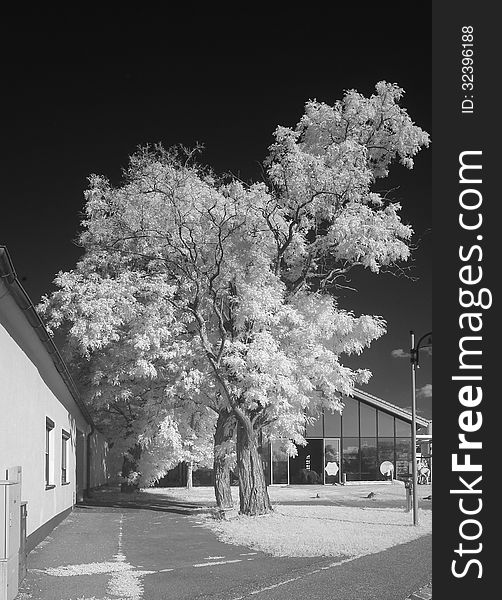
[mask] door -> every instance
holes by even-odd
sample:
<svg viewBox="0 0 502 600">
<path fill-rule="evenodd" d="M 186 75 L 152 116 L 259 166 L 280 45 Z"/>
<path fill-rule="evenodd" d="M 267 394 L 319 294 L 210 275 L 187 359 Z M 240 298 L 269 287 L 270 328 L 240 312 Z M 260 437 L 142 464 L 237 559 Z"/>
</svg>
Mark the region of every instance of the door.
<svg viewBox="0 0 502 600">
<path fill-rule="evenodd" d="M 340 483 L 341 479 L 340 466 L 340 438 L 324 438 L 324 467 L 323 471 L 324 477 L 324 484 L 329 484 Z"/>
<path fill-rule="evenodd" d="M 298 446 L 298 453 L 296 457 L 289 459 L 290 484 L 323 484 L 323 442 L 322 438 L 308 438 L 306 446 Z"/>
</svg>

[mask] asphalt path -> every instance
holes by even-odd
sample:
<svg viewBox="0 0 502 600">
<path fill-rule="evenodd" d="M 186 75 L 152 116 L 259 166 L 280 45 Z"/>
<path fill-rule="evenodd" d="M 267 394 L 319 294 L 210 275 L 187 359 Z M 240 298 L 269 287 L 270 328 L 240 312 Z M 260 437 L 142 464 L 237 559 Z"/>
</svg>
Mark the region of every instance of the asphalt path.
<svg viewBox="0 0 502 600">
<path fill-rule="evenodd" d="M 202 526 L 194 506 L 159 499 L 155 504 L 138 504 L 133 502 L 105 503 L 77 507 L 28 557 L 28 574 L 20 588 L 19 600 L 204 600 L 273 599 L 402 600 L 431 580 L 431 536 L 426 536 L 379 553 L 351 560 L 345 557 L 315 558 L 278 558 L 244 547 L 221 543 L 212 532 Z"/>
</svg>

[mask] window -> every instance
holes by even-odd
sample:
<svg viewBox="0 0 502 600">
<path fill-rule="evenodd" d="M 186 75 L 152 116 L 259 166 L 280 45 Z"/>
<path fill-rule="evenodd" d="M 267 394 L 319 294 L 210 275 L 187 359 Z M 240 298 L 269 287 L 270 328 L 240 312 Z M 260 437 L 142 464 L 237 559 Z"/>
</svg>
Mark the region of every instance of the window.
<svg viewBox="0 0 502 600">
<path fill-rule="evenodd" d="M 394 437 L 394 418 L 389 414 L 379 410 L 378 413 L 378 437 Z"/>
<path fill-rule="evenodd" d="M 396 417 L 395 421 L 396 433 L 396 437 L 411 437 L 411 424 L 402 420 Z"/>
<path fill-rule="evenodd" d="M 272 484 L 288 484 L 288 462 L 289 458 L 287 453 L 281 448 L 279 443 L 277 443 L 272 445 L 272 477 L 273 475 Z"/>
<path fill-rule="evenodd" d="M 341 437 L 341 416 L 340 412 L 336 411 L 332 413 L 327 409 L 324 414 L 324 433 L 326 437 Z"/>
<path fill-rule="evenodd" d="M 53 437 L 54 423 L 51 419 L 47 417 L 46 419 L 45 442 L 45 481 L 46 489 L 54 488 L 53 479 Z"/>
<path fill-rule="evenodd" d="M 61 458 L 61 483 L 64 485 L 69 483 L 68 478 L 67 464 L 68 458 L 68 441 L 70 438 L 70 434 L 63 430 L 62 433 Z"/>
<path fill-rule="evenodd" d="M 328 484 L 338 483 L 340 480 L 340 438 L 334 438 L 330 439 L 328 438 L 324 440 L 325 444 L 324 449 L 324 473 L 325 483 Z M 339 468 L 337 474 L 332 470 L 335 466 Z M 325 470 L 329 464 L 328 471 Z"/>
<path fill-rule="evenodd" d="M 395 446 L 396 450 L 396 478 L 404 478 L 409 476 L 411 472 L 412 458 L 412 450 L 410 438 L 396 438 Z"/>
<path fill-rule="evenodd" d="M 342 454 L 343 458 L 342 465 L 342 471 L 346 476 L 348 481 L 360 480 L 361 476 L 360 471 L 360 461 L 359 442 L 359 438 L 351 437 L 343 437 L 343 447 Z"/>
<path fill-rule="evenodd" d="M 382 474 L 380 470 L 382 463 L 386 462 L 390 462 L 395 468 L 395 448 L 394 437 L 379 437 L 378 440 L 378 468 L 377 477 L 381 479 L 387 479 L 387 477 Z M 395 476 L 395 471 L 392 475 Z"/>
<path fill-rule="evenodd" d="M 386 461 L 393 463 L 395 462 L 395 457 L 394 453 L 395 449 L 394 444 L 394 438 L 388 437 L 379 437 L 378 440 L 378 458 L 379 464 Z"/>
<path fill-rule="evenodd" d="M 361 402 L 360 405 L 360 435 L 363 437 L 376 437 L 376 409 Z"/>
<path fill-rule="evenodd" d="M 342 414 L 342 432 L 344 437 L 349 436 L 359 436 L 359 402 L 351 398 L 346 397 L 343 401 L 344 402 L 344 406 Z"/>
<path fill-rule="evenodd" d="M 315 421 L 311 423 L 306 423 L 306 436 L 304 437 L 311 438 L 323 438 L 323 414 L 321 413 Z M 315 415 L 307 413 L 310 418 L 315 417 Z"/>
<path fill-rule="evenodd" d="M 374 480 L 378 479 L 378 474 L 379 474 L 377 462 L 377 439 L 374 437 L 369 437 L 365 438 L 361 438 L 360 442 L 361 458 L 361 480 Z"/>
</svg>

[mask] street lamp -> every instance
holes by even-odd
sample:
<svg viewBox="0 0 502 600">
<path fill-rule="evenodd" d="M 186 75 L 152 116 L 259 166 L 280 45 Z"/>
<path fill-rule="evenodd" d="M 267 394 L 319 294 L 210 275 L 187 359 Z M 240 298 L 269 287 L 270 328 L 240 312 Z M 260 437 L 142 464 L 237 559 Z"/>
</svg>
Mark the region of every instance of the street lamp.
<svg viewBox="0 0 502 600">
<path fill-rule="evenodd" d="M 412 404 L 412 468 L 413 492 L 412 496 L 413 504 L 413 525 L 419 525 L 418 520 L 417 477 L 416 442 L 416 369 L 419 368 L 419 349 L 432 346 L 432 332 L 428 332 L 420 338 L 415 347 L 415 336 L 414 331 L 410 331 L 411 348 L 410 352 L 411 374 Z M 426 343 L 422 344 L 426 339 Z"/>
</svg>

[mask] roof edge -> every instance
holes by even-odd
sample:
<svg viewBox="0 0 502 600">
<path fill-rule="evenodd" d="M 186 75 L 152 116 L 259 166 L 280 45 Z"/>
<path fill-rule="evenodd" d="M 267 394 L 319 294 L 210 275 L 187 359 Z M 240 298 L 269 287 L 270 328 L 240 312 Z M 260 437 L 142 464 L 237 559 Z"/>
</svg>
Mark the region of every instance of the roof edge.
<svg viewBox="0 0 502 600">
<path fill-rule="evenodd" d="M 360 397 L 360 399 L 365 400 L 371 404 L 379 408 L 385 409 L 397 416 L 404 417 L 410 420 L 412 419 L 412 414 L 406 410 L 402 408 L 360 389 L 354 387 L 353 394 L 356 396 Z M 415 418 L 417 424 L 425 427 L 432 421 L 416 415 Z"/>
<path fill-rule="evenodd" d="M 24 313 L 29 323 L 35 331 L 38 337 L 46 349 L 59 373 L 84 417 L 93 428 L 95 428 L 95 424 L 85 404 L 81 398 L 76 386 L 64 361 L 56 345 L 27 293 L 21 284 L 18 278 L 8 250 L 6 246 L 0 244 L 0 277 L 6 281 L 9 292 L 18 306 Z"/>
</svg>

